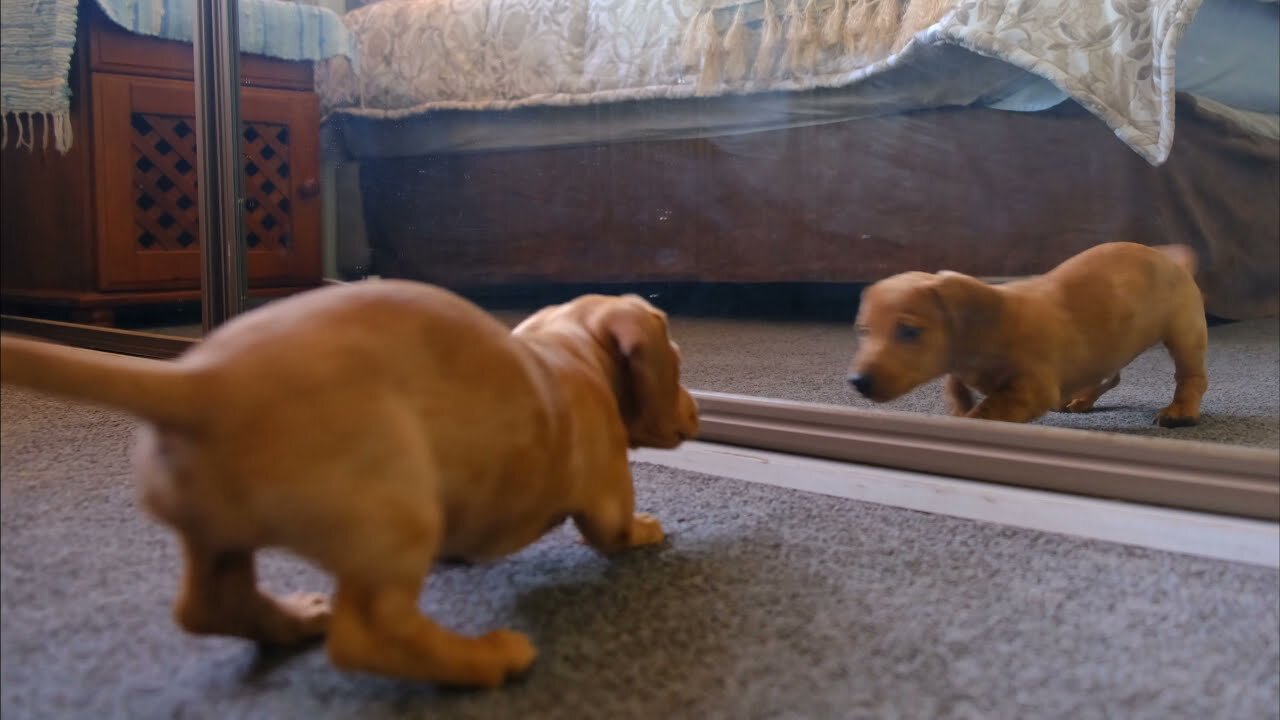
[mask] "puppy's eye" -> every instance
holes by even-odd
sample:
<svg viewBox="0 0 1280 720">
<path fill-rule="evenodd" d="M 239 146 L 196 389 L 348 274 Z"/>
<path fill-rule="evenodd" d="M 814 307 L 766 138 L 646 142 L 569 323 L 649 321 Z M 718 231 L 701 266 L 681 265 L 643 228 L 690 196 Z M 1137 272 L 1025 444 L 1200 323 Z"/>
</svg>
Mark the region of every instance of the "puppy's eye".
<svg viewBox="0 0 1280 720">
<path fill-rule="evenodd" d="M 855 327 L 855 333 L 858 338 L 864 338 L 869 335 L 869 329 L 865 326 L 859 325 Z"/>
<path fill-rule="evenodd" d="M 899 323 L 896 328 L 896 336 L 899 341 L 906 342 L 913 342 L 919 339 L 922 332 L 921 328 L 903 323 Z"/>
</svg>

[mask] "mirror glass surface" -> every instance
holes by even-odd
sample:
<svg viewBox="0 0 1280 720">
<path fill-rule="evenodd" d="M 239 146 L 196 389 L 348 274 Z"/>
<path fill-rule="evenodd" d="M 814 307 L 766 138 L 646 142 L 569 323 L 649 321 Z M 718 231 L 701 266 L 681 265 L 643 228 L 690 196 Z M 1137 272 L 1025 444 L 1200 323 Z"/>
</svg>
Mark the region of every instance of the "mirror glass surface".
<svg viewBox="0 0 1280 720">
<path fill-rule="evenodd" d="M 1185 288 L 1123 253 L 1087 258 L 1070 277 L 1024 282 L 1112 241 L 1189 247 L 1207 320 L 1208 389 L 1196 427 L 1163 428 L 1152 422 L 1175 394 L 1175 366 L 1162 341 L 1182 348 L 1190 331 L 1161 330 L 1087 413 L 1048 412 L 1032 421 L 1042 425 L 1280 449 L 1280 365 L 1276 318 L 1280 280 L 1280 8 L 1250 0 L 1220 0 L 1169 23 L 1148 11 L 1105 22 L 1069 11 L 1004 19 L 953 11 L 951 4 L 669 0 L 496 6 L 397 0 L 304 3 L 302 35 L 257 33 L 241 64 L 245 227 L 251 307 L 331 281 L 408 277 L 458 291 L 513 326 L 535 309 L 587 292 L 638 293 L 668 313 L 691 388 L 818 403 L 943 415 L 951 406 L 943 371 L 962 367 L 994 396 L 1052 358 L 1073 368 L 1125 351 L 1137 327 L 1187 301 Z M 106 50 L 76 56 L 70 75 L 74 142 L 66 156 L 40 148 L 14 148 L 15 119 L 4 154 L 5 311 L 187 336 L 200 335 L 198 232 L 194 225 L 189 44 L 116 28 L 89 3 L 79 39 Z M 913 298 L 866 302 L 871 285 L 906 272 L 926 273 L 906 284 Z M 963 273 L 985 289 L 944 282 L 938 271 Z M 851 373 L 873 376 L 863 393 L 849 383 Z"/>
</svg>

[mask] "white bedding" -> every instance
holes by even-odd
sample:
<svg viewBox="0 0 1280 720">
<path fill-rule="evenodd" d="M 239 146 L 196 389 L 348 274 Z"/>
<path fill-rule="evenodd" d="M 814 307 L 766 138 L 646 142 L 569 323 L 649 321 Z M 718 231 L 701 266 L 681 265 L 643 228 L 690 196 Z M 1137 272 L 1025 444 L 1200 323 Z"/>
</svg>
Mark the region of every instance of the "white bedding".
<svg viewBox="0 0 1280 720">
<path fill-rule="evenodd" d="M 461 150 L 732 133 L 816 123 L 943 105 L 979 105 L 1015 110 L 1039 110 L 1072 96 L 1109 124 L 1122 140 L 1153 164 L 1166 159 L 1173 133 L 1174 51 L 1200 0 L 1082 0 L 1068 4 L 1041 0 L 787 0 L 716 0 L 709 13 L 701 0 L 386 0 L 348 14 L 345 21 L 362 48 L 359 76 L 342 59 L 322 68 L 317 81 L 326 110 L 342 116 L 358 155 L 396 154 L 411 132 L 420 151 Z M 1237 68 L 1257 68 L 1279 29 L 1257 21 L 1256 10 L 1277 18 L 1277 5 L 1255 0 L 1206 0 L 1202 24 L 1210 30 L 1188 34 L 1192 61 L 1230 57 L 1205 51 L 1223 40 L 1220 27 L 1249 52 L 1234 52 L 1236 74 L 1198 70 L 1200 94 L 1224 102 L 1249 91 Z M 857 2 L 899 7 L 904 15 L 894 28 L 868 21 L 862 38 L 822 37 L 832 18 L 850 19 Z M 434 110 L 428 129 L 409 121 L 371 133 L 359 119 L 412 118 Z M 781 13 L 783 49 L 761 50 L 770 10 Z M 1280 90 L 1259 96 L 1254 82 L 1255 105 L 1266 107 Z M 1233 78 L 1236 88 L 1217 97 L 1213 90 Z M 515 110 L 507 113 L 467 113 L 448 110 Z M 827 88 L 826 92 L 786 92 Z"/>
<path fill-rule="evenodd" d="M 952 46 L 924 48 L 914 63 L 904 63 L 866 81 L 841 88 L 801 92 L 780 92 L 684 99 L 622 102 L 581 106 L 528 107 L 496 112 L 442 110 L 394 121 L 343 114 L 334 117 L 328 127 L 341 130 L 341 151 L 357 159 L 568 146 L 612 142 L 672 140 L 723 136 L 836 122 L 946 106 L 976 106 L 1035 111 L 1058 105 L 1066 97 L 1051 84 L 1039 85 L 1038 77 L 1002 62 Z"/>
</svg>

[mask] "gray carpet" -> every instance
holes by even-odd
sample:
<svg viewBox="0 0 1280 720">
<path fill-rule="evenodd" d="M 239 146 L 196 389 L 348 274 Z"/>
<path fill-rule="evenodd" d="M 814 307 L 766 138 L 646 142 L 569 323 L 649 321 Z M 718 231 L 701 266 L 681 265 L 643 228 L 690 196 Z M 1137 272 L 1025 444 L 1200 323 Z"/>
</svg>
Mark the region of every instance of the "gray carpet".
<svg viewBox="0 0 1280 720">
<path fill-rule="evenodd" d="M 185 637 L 170 622 L 169 608 L 179 569 L 174 539 L 135 509 L 125 456 L 132 424 L 125 418 L 7 388 L 0 394 L 0 569 L 0 714 L 7 720 L 58 718 L 549 718 L 839 718 L 1153 718 L 1274 718 L 1280 716 L 1280 574 L 1274 571 L 941 517 L 647 466 L 636 467 L 639 505 L 665 520 L 669 544 L 608 563 L 578 544 L 567 529 L 494 566 L 441 571 L 433 576 L 423 604 L 444 622 L 471 632 L 509 624 L 533 634 L 542 658 L 525 681 L 495 693 L 462 693 L 339 673 L 314 649 L 296 656 L 264 656 L 240 641 Z M 329 588 L 324 576 L 286 557 L 271 554 L 264 561 L 264 583 L 276 590 Z"/>
</svg>

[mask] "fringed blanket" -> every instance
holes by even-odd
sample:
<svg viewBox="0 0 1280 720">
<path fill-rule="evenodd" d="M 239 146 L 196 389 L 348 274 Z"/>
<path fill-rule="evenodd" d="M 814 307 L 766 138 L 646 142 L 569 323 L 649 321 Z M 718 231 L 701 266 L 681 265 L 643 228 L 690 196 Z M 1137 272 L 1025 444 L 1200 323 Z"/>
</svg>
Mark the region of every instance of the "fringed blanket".
<svg viewBox="0 0 1280 720">
<path fill-rule="evenodd" d="M 360 46 L 361 72 L 354 72 L 341 58 L 320 66 L 316 83 L 327 111 L 377 118 L 399 118 L 439 109 L 488 110 L 838 87 L 862 81 L 911 58 L 925 45 L 956 44 L 1046 77 L 1106 122 L 1123 141 L 1154 165 L 1167 159 L 1174 130 L 1174 48 L 1202 0 L 701 0 L 385 0 L 346 14 L 344 19 Z"/>
<path fill-rule="evenodd" d="M 66 152 L 72 141 L 69 111 L 70 91 L 67 79 L 76 37 L 77 0 L 0 0 L 0 149 L 8 148 L 12 125 L 15 147 L 31 149 L 37 144 Z"/>
<path fill-rule="evenodd" d="M 0 79 L 0 148 L 14 147 L 29 149 L 51 147 L 65 153 L 71 146 L 69 67 L 75 43 L 78 0 L 0 0 L 0 45 L 1 51 Z M 354 57 L 350 37 L 338 15 L 325 8 L 281 0 L 240 0 L 240 48 L 244 52 L 291 60 L 319 60 L 339 55 Z M 193 36 L 194 0 L 94 0 L 112 21 L 131 32 L 190 43 Z"/>
</svg>

